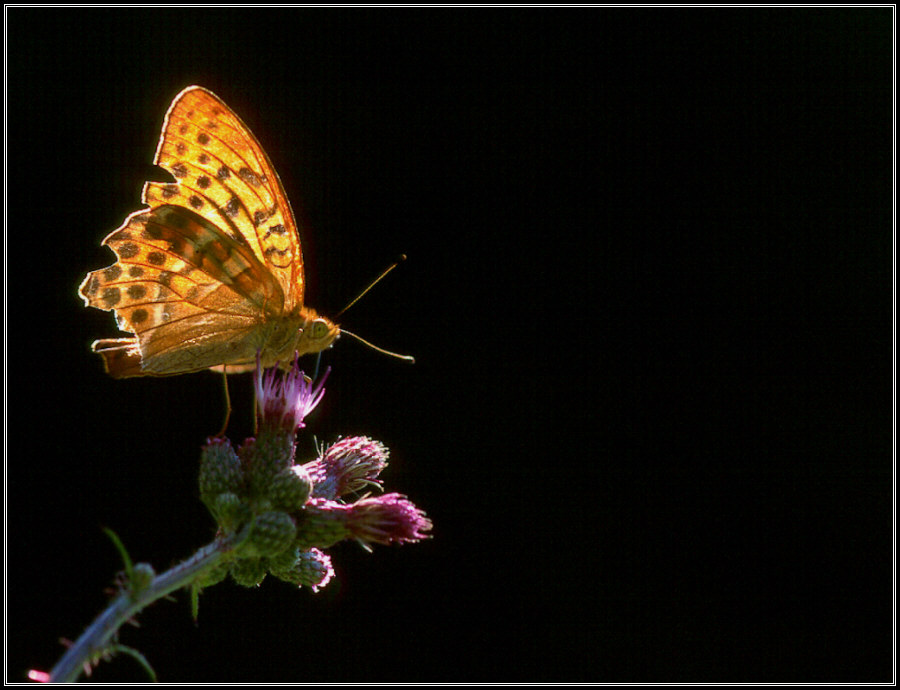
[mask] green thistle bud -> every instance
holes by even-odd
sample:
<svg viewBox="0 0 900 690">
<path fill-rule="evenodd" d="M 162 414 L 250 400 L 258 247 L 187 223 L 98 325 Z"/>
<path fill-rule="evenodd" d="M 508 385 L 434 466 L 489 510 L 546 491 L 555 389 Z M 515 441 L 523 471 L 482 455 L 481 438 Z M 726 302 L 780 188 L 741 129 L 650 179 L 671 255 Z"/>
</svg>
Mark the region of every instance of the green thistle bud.
<svg viewBox="0 0 900 690">
<path fill-rule="evenodd" d="M 260 584 L 266 576 L 266 570 L 260 558 L 247 558 L 245 559 L 238 559 L 231 564 L 231 573 L 232 577 L 236 583 L 245 587 L 254 587 Z"/>
<path fill-rule="evenodd" d="M 247 521 L 250 516 L 249 508 L 244 503 L 239 496 L 233 493 L 222 493 L 216 497 L 210 509 L 220 526 L 227 531 L 232 531 Z"/>
<path fill-rule="evenodd" d="M 200 493 L 201 499 L 211 511 L 213 505 L 220 494 L 227 492 L 234 493 L 238 492 L 243 483 L 243 475 L 240 460 L 227 439 L 211 438 L 202 451 L 199 476 Z"/>
<path fill-rule="evenodd" d="M 152 582 L 155 576 L 155 572 L 153 566 L 148 563 L 136 563 L 133 567 L 131 577 L 130 586 L 132 593 L 136 594 L 147 588 Z"/>
<path fill-rule="evenodd" d="M 268 496 L 273 505 L 288 512 L 296 511 L 302 508 L 306 503 L 311 491 L 312 483 L 308 474 L 301 466 L 295 465 L 276 474 L 271 480 L 268 491 Z"/>
<path fill-rule="evenodd" d="M 296 532 L 296 527 L 293 519 L 286 513 L 278 511 L 268 511 L 255 517 L 251 532 L 246 543 L 241 548 L 241 553 L 259 556 L 273 556 L 279 554 L 290 546 L 294 540 Z"/>
<path fill-rule="evenodd" d="M 297 529 L 295 545 L 304 551 L 314 547 L 327 548 L 351 535 L 345 524 L 345 517 L 348 507 L 333 501 L 321 498 L 312 498 L 307 503 L 302 512 Z"/>
<path fill-rule="evenodd" d="M 299 556 L 299 549 L 295 547 L 291 547 L 286 549 L 280 553 L 266 559 L 266 565 L 270 573 L 277 577 L 291 581 L 287 576 L 291 573 L 296 563 Z"/>
<path fill-rule="evenodd" d="M 266 492 L 273 477 L 282 471 L 292 467 L 294 458 L 294 436 L 279 430 L 274 430 L 262 434 L 251 444 L 245 444 L 241 453 L 251 496 L 257 496 Z"/>
<path fill-rule="evenodd" d="M 316 591 L 326 585 L 335 576 L 330 557 L 318 549 L 314 549 L 308 551 L 296 552 L 296 556 L 290 568 L 272 572 L 276 577 L 296 585 L 309 587 Z"/>
<path fill-rule="evenodd" d="M 219 583 L 227 577 L 231 564 L 229 563 L 220 562 L 199 575 L 195 584 L 201 588 L 209 587 Z"/>
</svg>

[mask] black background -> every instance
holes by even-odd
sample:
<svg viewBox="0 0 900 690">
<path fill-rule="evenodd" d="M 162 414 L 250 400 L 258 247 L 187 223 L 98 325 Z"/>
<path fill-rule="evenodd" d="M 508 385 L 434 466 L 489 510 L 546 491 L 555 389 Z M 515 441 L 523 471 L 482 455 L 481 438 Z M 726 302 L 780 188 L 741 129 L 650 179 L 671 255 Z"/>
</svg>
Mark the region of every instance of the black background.
<svg viewBox="0 0 900 690">
<path fill-rule="evenodd" d="M 344 337 L 324 358 L 333 368 L 326 397 L 298 441 L 303 457 L 311 456 L 313 440 L 367 433 L 393 450 L 385 485 L 414 499 L 435 522 L 430 542 L 366 553 L 350 542 L 331 549 L 338 579 L 318 595 L 269 579 L 252 591 L 226 581 L 203 594 L 196 628 L 183 593 L 149 607 L 120 640 L 141 650 L 165 681 L 890 681 L 892 677 L 892 9 L 58 9 L 13 9 L 7 18 L 7 680 L 23 680 L 27 668 L 50 668 L 62 652 L 58 637 L 74 638 L 101 609 L 120 560 L 100 528 L 114 528 L 135 559 L 165 569 L 213 538 L 213 524 L 196 495 L 199 446 L 223 421 L 222 381 L 212 374 L 120 381 L 107 378 L 89 343 L 116 334 L 112 315 L 84 307 L 75 290 L 86 272 L 113 262 L 100 240 L 137 207 L 144 179 L 167 179 L 151 162 L 166 108 L 181 88 L 196 83 L 213 90 L 245 120 L 269 153 L 303 226 L 310 306 L 333 315 L 400 252 L 410 258 L 339 321 L 385 348 L 416 355 L 414 366 L 384 357 Z M 232 383 L 234 441 L 250 435 L 250 377 Z M 147 677 L 125 656 L 96 669 L 93 679 L 120 683 Z"/>
</svg>

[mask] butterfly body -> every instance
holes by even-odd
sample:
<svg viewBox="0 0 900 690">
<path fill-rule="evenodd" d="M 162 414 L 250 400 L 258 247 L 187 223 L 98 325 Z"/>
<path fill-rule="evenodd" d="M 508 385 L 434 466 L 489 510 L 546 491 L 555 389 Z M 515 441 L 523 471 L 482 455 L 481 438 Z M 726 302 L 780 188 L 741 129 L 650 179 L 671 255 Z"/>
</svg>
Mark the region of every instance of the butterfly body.
<svg viewBox="0 0 900 690">
<path fill-rule="evenodd" d="M 242 333 L 229 332 L 227 338 L 203 337 L 202 332 L 189 340 L 180 341 L 170 354 L 143 357 L 139 342 L 134 338 L 101 339 L 94 342 L 93 350 L 102 356 L 107 372 L 116 378 L 125 378 L 141 376 L 167 376 L 209 369 L 229 373 L 239 373 L 255 369 L 257 365 L 256 354 L 260 353 L 262 367 L 289 366 L 295 357 L 321 350 L 322 336 L 316 337 L 320 324 L 329 324 L 325 328 L 337 330 L 336 326 L 307 309 L 306 316 L 279 318 L 246 330 Z M 333 340 L 339 333 L 329 331 L 324 337 Z"/>
<path fill-rule="evenodd" d="M 133 336 L 95 341 L 92 348 L 103 357 L 108 372 L 115 377 L 174 375 L 206 369 L 240 371 L 254 367 L 258 352 L 265 367 L 292 361 L 295 355 L 321 351 L 330 345 L 340 332 L 339 327 L 304 304 L 303 262 L 297 227 L 290 205 L 271 162 L 249 129 L 219 98 L 202 87 L 189 87 L 176 97 L 167 114 L 155 161 L 174 175 L 175 183 L 146 182 L 141 198 L 148 207 L 134 213 L 102 241 L 118 255 L 116 264 L 89 273 L 78 290 L 87 305 L 115 313 L 119 327 Z"/>
</svg>

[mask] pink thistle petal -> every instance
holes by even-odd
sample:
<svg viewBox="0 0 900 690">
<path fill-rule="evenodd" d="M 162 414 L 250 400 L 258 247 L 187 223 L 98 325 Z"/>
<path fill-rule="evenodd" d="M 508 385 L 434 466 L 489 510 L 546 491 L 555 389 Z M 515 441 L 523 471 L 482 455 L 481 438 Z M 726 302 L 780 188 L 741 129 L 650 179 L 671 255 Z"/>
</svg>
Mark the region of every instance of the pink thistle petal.
<svg viewBox="0 0 900 690">
<path fill-rule="evenodd" d="M 430 537 L 426 533 L 432 528 L 432 524 L 425 514 L 403 495 L 396 493 L 391 493 L 383 496 L 362 499 L 353 504 L 347 516 L 347 527 L 354 537 L 366 543 L 390 544 L 395 543 L 413 543 Z"/>
<path fill-rule="evenodd" d="M 284 396 L 288 407 L 292 409 L 295 428 L 300 428 L 304 426 L 303 419 L 318 405 L 325 393 L 324 384 L 330 373 L 330 367 L 327 368 L 322 376 L 316 384 L 306 378 L 303 372 L 299 369 L 296 360 L 292 369 L 284 378 Z"/>
<path fill-rule="evenodd" d="M 381 482 L 377 477 L 387 465 L 388 449 L 382 444 L 367 437 L 360 436 L 341 439 L 328 448 L 320 457 L 304 466 L 314 483 L 313 495 L 331 499 L 370 488 L 381 490 Z"/>
<path fill-rule="evenodd" d="M 258 354 L 254 383 L 258 406 L 258 416 L 262 425 L 281 427 L 293 432 L 305 426 L 304 419 L 319 403 L 324 395 L 324 383 L 330 372 L 330 367 L 316 384 L 300 370 L 296 358 L 290 370 L 279 377 L 277 366 L 263 371 Z"/>
</svg>

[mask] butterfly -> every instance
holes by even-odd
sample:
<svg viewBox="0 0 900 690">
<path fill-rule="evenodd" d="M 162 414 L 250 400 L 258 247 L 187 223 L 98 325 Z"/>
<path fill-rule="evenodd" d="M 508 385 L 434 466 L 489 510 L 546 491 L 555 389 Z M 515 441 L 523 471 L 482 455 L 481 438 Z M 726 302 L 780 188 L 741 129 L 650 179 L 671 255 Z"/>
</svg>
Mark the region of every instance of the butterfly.
<svg viewBox="0 0 900 690">
<path fill-rule="evenodd" d="M 340 335 L 340 327 L 304 304 L 304 267 L 297 226 L 288 199 L 272 163 L 248 127 L 222 100 L 205 88 L 191 85 L 176 96 L 166 115 L 154 162 L 174 176 L 174 183 L 146 181 L 141 195 L 146 208 L 133 213 L 101 243 L 111 248 L 118 259 L 113 265 L 88 273 L 78 290 L 86 305 L 115 313 L 119 328 L 132 336 L 96 340 L 92 345 L 112 377 L 165 376 L 210 369 L 228 373 L 248 371 L 257 367 L 257 353 L 263 368 L 293 361 L 295 356 L 323 351 Z"/>
</svg>

